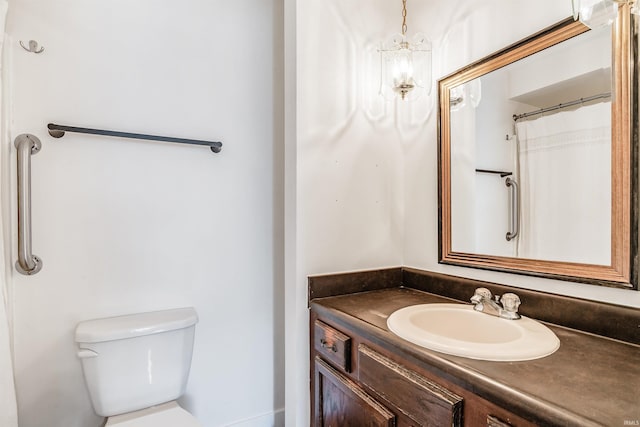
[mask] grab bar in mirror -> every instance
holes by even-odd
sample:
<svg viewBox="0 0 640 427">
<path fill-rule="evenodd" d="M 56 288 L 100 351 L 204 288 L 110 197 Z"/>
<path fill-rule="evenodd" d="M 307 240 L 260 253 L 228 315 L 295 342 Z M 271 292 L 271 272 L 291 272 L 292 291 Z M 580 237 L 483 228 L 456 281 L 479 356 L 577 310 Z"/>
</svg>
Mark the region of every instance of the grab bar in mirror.
<svg viewBox="0 0 640 427">
<path fill-rule="evenodd" d="M 55 138 L 60 138 L 64 136 L 66 132 L 70 132 L 105 136 L 147 140 L 167 142 L 196 145 L 207 146 L 215 153 L 219 153 L 222 147 L 222 143 L 218 141 L 213 141 L 197 140 L 162 136 L 134 133 L 97 129 L 77 127 L 49 123 L 47 126 L 50 135 Z"/>
<path fill-rule="evenodd" d="M 505 181 L 506 186 L 511 189 L 511 226 L 510 230 L 506 234 L 506 240 L 509 241 L 513 240 L 519 233 L 519 189 L 516 181 L 511 178 L 507 178 Z"/>
<path fill-rule="evenodd" d="M 18 259 L 15 264 L 16 270 L 20 273 L 26 275 L 33 275 L 39 272 L 42 268 L 42 260 L 37 256 L 32 254 L 31 217 L 31 156 L 38 153 L 41 148 L 41 143 L 39 139 L 33 135 L 29 134 L 21 134 L 15 139 L 14 143 L 17 150 L 17 178 L 18 212 Z"/>
</svg>

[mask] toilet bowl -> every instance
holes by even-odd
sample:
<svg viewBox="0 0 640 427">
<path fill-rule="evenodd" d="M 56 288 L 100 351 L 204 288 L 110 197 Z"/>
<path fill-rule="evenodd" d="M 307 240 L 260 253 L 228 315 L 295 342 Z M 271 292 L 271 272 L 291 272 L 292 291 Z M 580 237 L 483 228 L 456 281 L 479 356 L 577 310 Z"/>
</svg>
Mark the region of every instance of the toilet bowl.
<svg viewBox="0 0 640 427">
<path fill-rule="evenodd" d="M 78 324 L 75 336 L 86 384 L 95 412 L 99 415 L 107 418 L 105 426 L 130 427 L 202 427 L 195 417 L 179 406 L 176 400 L 184 394 L 190 369 L 197 313 L 193 308 L 176 309 L 89 320 Z"/>
</svg>

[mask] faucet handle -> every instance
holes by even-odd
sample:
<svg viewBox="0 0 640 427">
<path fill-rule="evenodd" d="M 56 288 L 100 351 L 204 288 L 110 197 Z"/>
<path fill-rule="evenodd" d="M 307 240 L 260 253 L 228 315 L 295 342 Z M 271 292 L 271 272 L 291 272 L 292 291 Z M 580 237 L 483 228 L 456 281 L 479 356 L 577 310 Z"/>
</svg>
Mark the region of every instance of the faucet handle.
<svg viewBox="0 0 640 427">
<path fill-rule="evenodd" d="M 491 300 L 492 296 L 491 292 L 486 288 L 477 288 L 474 293 L 470 300 L 472 303 L 476 304 L 476 307 L 482 307 L 477 304 L 482 304 L 483 299 L 486 299 Z"/>
<path fill-rule="evenodd" d="M 517 313 L 519 307 L 521 303 L 520 298 L 514 293 L 506 293 L 502 295 L 501 300 L 503 307 L 505 311 L 513 313 Z"/>
<path fill-rule="evenodd" d="M 476 295 L 484 297 L 490 300 L 491 298 L 492 300 L 492 293 L 486 288 L 482 287 L 476 289 L 474 295 Z"/>
</svg>

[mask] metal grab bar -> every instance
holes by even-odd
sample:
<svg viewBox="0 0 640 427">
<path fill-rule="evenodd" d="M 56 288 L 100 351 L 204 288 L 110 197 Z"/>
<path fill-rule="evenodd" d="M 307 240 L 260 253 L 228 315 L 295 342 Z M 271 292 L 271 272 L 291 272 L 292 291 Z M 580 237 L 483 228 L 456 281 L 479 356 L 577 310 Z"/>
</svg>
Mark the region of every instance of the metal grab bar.
<svg viewBox="0 0 640 427">
<path fill-rule="evenodd" d="M 20 273 L 26 275 L 33 275 L 37 273 L 41 270 L 43 264 L 40 258 L 32 254 L 31 223 L 31 156 L 38 153 L 41 148 L 41 143 L 39 139 L 33 135 L 29 134 L 21 134 L 15 139 L 14 143 L 17 150 L 17 183 L 18 205 L 18 259 L 15 264 L 16 270 Z"/>
<path fill-rule="evenodd" d="M 518 185 L 515 180 L 509 177 L 505 181 L 506 186 L 511 188 L 511 226 L 510 230 L 506 234 L 506 240 L 510 241 L 516 237 L 519 233 L 519 190 Z"/>
<path fill-rule="evenodd" d="M 62 138 L 66 132 L 71 132 L 104 136 L 126 138 L 148 140 L 195 145 L 208 146 L 212 152 L 219 153 L 222 148 L 222 143 L 218 141 L 209 141 L 170 137 L 144 134 L 125 132 L 97 129 L 77 127 L 49 123 L 47 126 L 51 136 L 55 138 Z"/>
</svg>

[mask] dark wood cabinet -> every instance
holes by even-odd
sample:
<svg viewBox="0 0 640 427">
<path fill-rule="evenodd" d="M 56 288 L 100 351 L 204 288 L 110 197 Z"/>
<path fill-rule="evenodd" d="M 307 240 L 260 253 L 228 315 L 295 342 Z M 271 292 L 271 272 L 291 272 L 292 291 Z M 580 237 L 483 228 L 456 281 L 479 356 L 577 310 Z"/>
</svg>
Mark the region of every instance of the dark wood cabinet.
<svg viewBox="0 0 640 427">
<path fill-rule="evenodd" d="M 370 427 L 379 426 L 416 427 L 420 426 L 449 427 L 530 427 L 534 424 L 476 395 L 472 392 L 437 375 L 431 370 L 404 359 L 395 348 L 377 339 L 372 342 L 369 337 L 360 336 L 346 324 L 336 325 L 329 320 L 321 318 L 312 311 L 310 328 L 311 338 L 311 364 L 312 408 L 311 426 L 316 427 Z"/>
<path fill-rule="evenodd" d="M 313 411 L 313 426 L 318 427 L 390 427 L 395 426 L 395 415 L 369 395 L 355 382 L 340 373 L 320 358 L 315 359 L 315 407 Z"/>
</svg>

